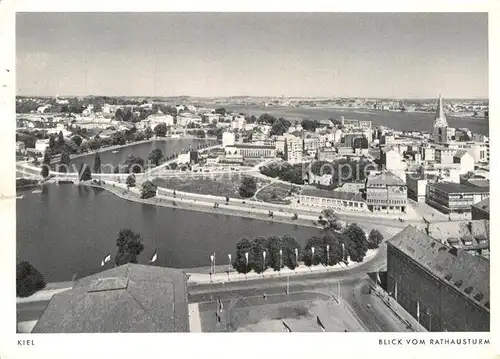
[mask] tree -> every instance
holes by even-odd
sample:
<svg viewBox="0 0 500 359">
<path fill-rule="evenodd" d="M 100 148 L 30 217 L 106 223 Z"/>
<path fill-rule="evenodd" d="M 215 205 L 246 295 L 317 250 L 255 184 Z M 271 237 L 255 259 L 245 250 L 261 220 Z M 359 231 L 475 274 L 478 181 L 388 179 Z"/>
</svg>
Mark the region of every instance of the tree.
<svg viewBox="0 0 500 359">
<path fill-rule="evenodd" d="M 56 145 L 55 137 L 52 134 L 49 139 L 49 145 L 50 149 L 55 149 Z"/>
<path fill-rule="evenodd" d="M 167 132 L 167 128 L 165 123 L 159 123 L 154 129 L 154 133 L 155 131 L 156 136 L 161 137 L 165 137 Z"/>
<path fill-rule="evenodd" d="M 115 257 L 115 262 L 116 266 L 120 266 L 124 264 L 131 263 L 137 263 L 137 256 L 143 251 L 144 247 L 142 239 L 140 234 L 136 233 L 129 229 L 121 229 L 118 234 L 117 243 L 117 254 Z"/>
<path fill-rule="evenodd" d="M 273 268 L 276 271 L 278 271 L 285 266 L 284 265 L 283 260 L 280 255 L 280 250 L 284 251 L 283 250 L 283 242 L 281 237 L 275 236 L 271 236 L 268 240 L 269 257 L 268 260 L 269 267 Z"/>
<path fill-rule="evenodd" d="M 216 110 L 215 108 L 215 113 L 221 115 L 221 116 L 225 116 L 227 112 L 225 108 L 217 108 Z"/>
<path fill-rule="evenodd" d="M 58 147 L 61 148 L 65 145 L 65 142 L 64 137 L 62 131 L 60 131 L 58 135 L 57 144 Z"/>
<path fill-rule="evenodd" d="M 101 171 L 101 160 L 99 152 L 96 152 L 94 160 L 94 165 L 93 170 L 94 168 L 94 173 L 100 173 Z"/>
<path fill-rule="evenodd" d="M 314 265 L 318 265 L 320 262 L 320 256 L 318 255 L 323 242 L 322 238 L 320 237 L 314 236 L 309 238 L 305 247 L 304 248 L 303 259 L 304 263 L 308 266 Z M 313 247 L 314 249 L 314 255 L 313 252 Z"/>
<path fill-rule="evenodd" d="M 111 139 L 113 145 L 121 145 L 119 146 L 126 144 L 126 138 L 125 133 L 121 132 L 122 131 L 118 131 L 114 133 L 113 132 Z"/>
<path fill-rule="evenodd" d="M 239 193 L 241 197 L 246 198 L 252 197 L 255 193 L 257 189 L 256 180 L 252 177 L 245 176 L 242 180 L 241 184 L 239 188 Z"/>
<path fill-rule="evenodd" d="M 353 261 L 358 262 L 362 262 L 368 248 L 368 244 L 365 232 L 360 228 L 358 224 L 354 223 L 346 228 L 342 233 L 341 236 L 347 248 L 349 256 Z"/>
<path fill-rule="evenodd" d="M 41 174 L 43 178 L 47 178 L 49 174 L 50 170 L 51 156 L 51 152 L 49 148 L 47 148 L 44 155 L 42 167 Z"/>
<path fill-rule="evenodd" d="M 173 163 L 170 163 L 169 167 L 171 170 L 175 170 L 178 166 L 179 165 L 175 162 L 171 162 Z"/>
<path fill-rule="evenodd" d="M 252 249 L 252 242 L 247 238 L 243 238 L 236 244 L 236 253 L 235 258 L 232 264 L 234 269 L 239 273 L 248 273 L 253 267 L 253 257 L 250 253 Z M 248 265 L 246 258 L 245 253 L 248 253 Z"/>
<path fill-rule="evenodd" d="M 126 184 L 128 188 L 137 186 L 136 185 L 136 179 L 134 174 L 130 174 L 127 178 L 126 180 Z"/>
<path fill-rule="evenodd" d="M 81 137 L 77 135 L 76 135 L 72 137 L 72 141 L 76 144 L 77 147 L 81 147 L 80 146 L 82 142 L 83 141 Z"/>
<path fill-rule="evenodd" d="M 80 177 L 80 181 L 87 181 L 92 179 L 90 167 L 88 165 L 84 164 L 82 166 L 83 172 L 81 169 L 80 173 L 81 173 Z"/>
<path fill-rule="evenodd" d="M 261 273 L 267 269 L 269 264 L 269 248 L 268 250 L 269 243 L 268 239 L 264 237 L 259 237 L 252 240 L 252 246 L 251 255 L 253 259 L 252 265 L 253 269 L 256 273 Z M 266 252 L 266 257 L 264 260 L 263 252 Z"/>
<path fill-rule="evenodd" d="M 156 197 L 157 190 L 157 186 L 155 185 L 150 181 L 145 181 L 142 185 L 141 194 L 141 198 L 145 199 L 154 197 L 155 195 Z"/>
<path fill-rule="evenodd" d="M 31 264 L 27 261 L 21 261 L 16 267 L 16 295 L 19 297 L 27 297 L 33 294 L 38 290 L 42 289 L 46 286 L 43 275 Z"/>
<path fill-rule="evenodd" d="M 142 158 L 132 155 L 128 155 L 125 160 L 126 173 L 139 173 L 143 172 L 144 166 L 144 161 Z"/>
<path fill-rule="evenodd" d="M 150 139 L 153 135 L 153 132 L 151 128 L 149 127 L 148 126 L 145 130 L 144 134 L 146 139 Z"/>
<path fill-rule="evenodd" d="M 164 158 L 163 154 L 161 150 L 157 148 L 152 151 L 149 156 L 148 159 L 155 167 L 160 165 L 162 161 Z"/>
<path fill-rule="evenodd" d="M 321 126 L 320 122 L 316 121 L 318 120 L 303 119 L 301 123 L 303 130 L 310 132 L 315 132 L 317 128 Z"/>
<path fill-rule="evenodd" d="M 289 128 L 291 125 L 290 121 L 286 120 L 285 119 L 281 117 L 273 124 L 270 133 L 271 136 L 276 135 L 280 136 L 287 132 Z"/>
<path fill-rule="evenodd" d="M 227 195 L 225 198 L 226 202 L 226 204 L 228 204 L 230 199 Z"/>
<path fill-rule="evenodd" d="M 368 241 L 368 249 L 374 249 L 379 247 L 379 246 L 382 242 L 384 238 L 382 234 L 376 229 L 372 229 L 369 234 Z"/>
<path fill-rule="evenodd" d="M 334 211 L 331 209 L 326 209 L 321 212 L 323 213 L 322 214 L 324 219 L 320 219 L 318 222 L 323 225 L 325 229 L 330 230 L 334 230 L 336 231 L 341 229 L 341 226 L 338 220 L 338 218 Z"/>
<path fill-rule="evenodd" d="M 67 151 L 63 151 L 61 155 L 60 162 L 60 163 L 58 167 L 58 171 L 61 172 L 65 173 L 69 169 L 70 163 L 70 156 L 68 152 Z"/>
<path fill-rule="evenodd" d="M 298 260 L 301 258 L 302 252 L 300 244 L 297 242 L 295 238 L 287 234 L 282 236 L 281 240 L 283 253 L 283 261 L 284 265 L 291 269 L 295 269 L 298 265 Z M 298 256 L 296 256 L 295 251 L 297 249 Z"/>
</svg>

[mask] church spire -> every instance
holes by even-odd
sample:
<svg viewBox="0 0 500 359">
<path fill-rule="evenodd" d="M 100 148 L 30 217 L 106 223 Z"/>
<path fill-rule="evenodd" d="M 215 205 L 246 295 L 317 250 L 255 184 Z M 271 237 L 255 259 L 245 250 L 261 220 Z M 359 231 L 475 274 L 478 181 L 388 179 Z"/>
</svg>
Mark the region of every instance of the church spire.
<svg viewBox="0 0 500 359">
<path fill-rule="evenodd" d="M 447 121 L 444 113 L 441 94 L 439 96 L 435 119 L 434 123 L 434 127 L 448 127 Z"/>
</svg>

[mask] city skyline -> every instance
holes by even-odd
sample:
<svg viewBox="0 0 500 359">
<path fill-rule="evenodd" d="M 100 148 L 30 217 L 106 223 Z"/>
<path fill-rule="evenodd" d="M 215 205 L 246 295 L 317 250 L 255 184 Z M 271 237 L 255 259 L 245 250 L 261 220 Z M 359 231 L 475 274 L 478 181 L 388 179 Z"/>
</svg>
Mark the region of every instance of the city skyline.
<svg viewBox="0 0 500 359">
<path fill-rule="evenodd" d="M 342 13 L 49 13 L 20 13 L 17 17 L 17 96 L 67 96 L 194 97 L 341 97 L 419 99 L 435 98 L 441 93 L 444 98 L 488 99 L 488 30 L 486 13 L 376 14 Z"/>
</svg>

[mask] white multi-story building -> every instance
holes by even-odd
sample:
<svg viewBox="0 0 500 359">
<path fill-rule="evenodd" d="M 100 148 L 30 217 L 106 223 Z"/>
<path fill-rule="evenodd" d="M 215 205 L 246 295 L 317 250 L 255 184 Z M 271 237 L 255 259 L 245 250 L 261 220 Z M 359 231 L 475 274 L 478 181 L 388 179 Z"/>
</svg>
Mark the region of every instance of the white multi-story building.
<svg viewBox="0 0 500 359">
<path fill-rule="evenodd" d="M 303 148 L 303 142 L 302 138 L 291 135 L 285 135 L 285 147 L 286 153 L 285 151 L 287 161 L 291 163 L 298 163 L 302 162 Z"/>
<path fill-rule="evenodd" d="M 235 134 L 232 132 L 224 132 L 222 136 L 222 143 L 224 148 L 228 146 L 233 146 L 235 143 Z"/>
<path fill-rule="evenodd" d="M 149 121 L 149 128 L 154 129 L 158 124 L 162 124 L 163 123 L 167 126 L 173 126 L 174 124 L 174 120 L 173 116 L 169 115 L 166 115 L 162 113 L 157 113 L 159 114 L 153 114 L 149 116 L 148 116 L 147 120 Z"/>
<path fill-rule="evenodd" d="M 453 157 L 453 163 L 461 165 L 460 166 L 460 174 L 464 174 L 468 172 L 473 172 L 475 167 L 475 164 L 474 159 L 468 152 L 464 150 L 460 150 L 455 153 Z"/>
<path fill-rule="evenodd" d="M 468 152 L 473 158 L 476 163 L 484 163 L 489 161 L 488 154 L 488 146 L 486 143 L 471 141 L 465 142 L 461 142 L 451 141 L 444 145 L 446 147 L 455 150 L 464 150 Z"/>
<path fill-rule="evenodd" d="M 43 154 L 45 153 L 46 149 L 49 145 L 49 139 L 40 139 L 35 142 L 35 149 L 37 152 L 41 152 Z"/>
</svg>

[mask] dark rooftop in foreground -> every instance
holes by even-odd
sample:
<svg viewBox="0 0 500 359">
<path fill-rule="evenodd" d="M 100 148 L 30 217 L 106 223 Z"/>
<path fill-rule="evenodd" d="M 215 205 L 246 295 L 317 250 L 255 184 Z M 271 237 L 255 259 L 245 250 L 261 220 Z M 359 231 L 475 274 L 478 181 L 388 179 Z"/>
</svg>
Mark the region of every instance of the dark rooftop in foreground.
<svg viewBox="0 0 500 359">
<path fill-rule="evenodd" d="M 431 273 L 450 285 L 453 286 L 472 301 L 489 310 L 488 306 L 490 294 L 490 265 L 488 260 L 480 256 L 474 256 L 463 250 L 450 247 L 434 239 L 412 226 L 408 226 L 388 241 L 388 243 L 396 248 L 418 263 Z M 467 288 L 467 292 L 463 291 Z"/>
<path fill-rule="evenodd" d="M 41 317 L 33 329 L 32 333 L 102 333 L 125 332 L 189 332 L 187 301 L 186 275 L 181 270 L 137 264 L 127 264 L 122 266 L 110 269 L 78 280 L 72 289 L 53 296 Z"/>
</svg>

